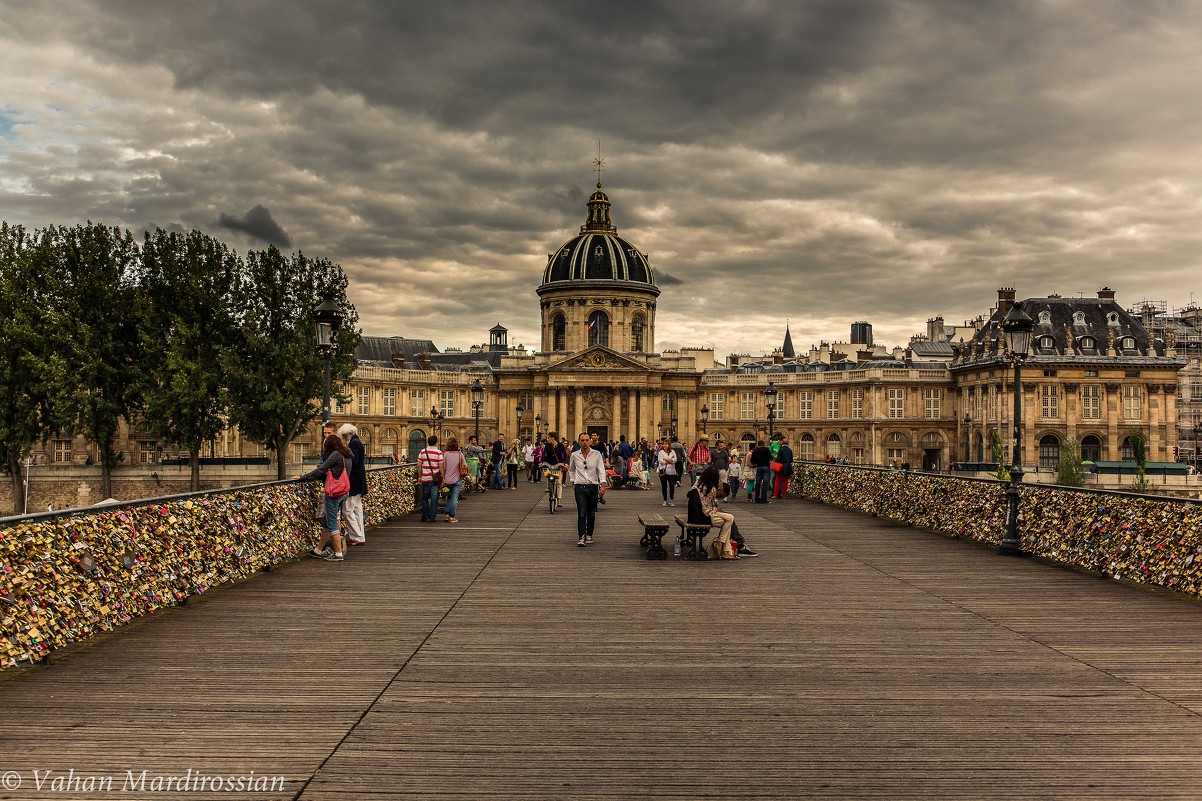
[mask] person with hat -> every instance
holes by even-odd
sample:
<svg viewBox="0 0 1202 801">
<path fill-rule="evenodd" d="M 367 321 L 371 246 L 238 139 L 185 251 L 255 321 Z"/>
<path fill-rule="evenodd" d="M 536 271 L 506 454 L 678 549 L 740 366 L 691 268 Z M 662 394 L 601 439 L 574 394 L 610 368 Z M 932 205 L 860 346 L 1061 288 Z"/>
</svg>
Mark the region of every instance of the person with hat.
<svg viewBox="0 0 1202 801">
<path fill-rule="evenodd" d="M 711 464 L 712 456 L 709 446 L 709 438 L 707 434 L 702 434 L 698 441 L 688 453 L 686 459 L 686 467 L 691 476 L 694 485 L 698 476 Z"/>
<path fill-rule="evenodd" d="M 351 453 L 351 461 L 349 465 L 350 491 L 342 502 L 342 516 L 347 524 L 349 546 L 365 546 L 365 525 L 363 499 L 367 493 L 365 461 L 365 448 L 358 434 L 357 426 L 347 423 L 339 427 L 338 434 L 346 444 Z"/>
</svg>

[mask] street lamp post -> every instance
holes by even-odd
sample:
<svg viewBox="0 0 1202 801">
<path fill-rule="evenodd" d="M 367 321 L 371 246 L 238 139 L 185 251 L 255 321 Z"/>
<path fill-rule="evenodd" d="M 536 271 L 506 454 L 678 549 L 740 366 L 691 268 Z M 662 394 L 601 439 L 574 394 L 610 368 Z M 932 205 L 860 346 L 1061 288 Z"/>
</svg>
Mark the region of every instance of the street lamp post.
<svg viewBox="0 0 1202 801">
<path fill-rule="evenodd" d="M 970 414 L 966 412 L 963 420 L 965 431 L 965 441 L 964 462 L 967 463 L 972 461 L 971 454 L 971 438 L 970 427 L 972 420 Z"/>
<path fill-rule="evenodd" d="M 678 421 L 677 417 L 673 416 L 670 421 L 671 423 L 670 435 L 669 433 L 670 438 L 674 440 L 677 438 L 676 436 Z"/>
<path fill-rule="evenodd" d="M 433 405 L 430 411 L 431 425 L 431 435 L 438 437 L 441 442 L 441 432 L 438 431 L 438 422 L 446 417 L 446 416 Z"/>
<path fill-rule="evenodd" d="M 323 359 L 323 396 L 322 419 L 323 426 L 330 422 L 331 412 L 330 404 L 331 390 L 331 366 L 332 358 L 337 349 L 336 338 L 345 315 L 337 303 L 330 297 L 326 297 L 324 301 L 316 308 L 312 315 L 316 330 L 316 339 L 318 351 Z"/>
<path fill-rule="evenodd" d="M 701 421 L 703 429 L 703 434 L 708 434 L 707 425 L 710 412 L 708 405 L 703 405 L 700 410 Z"/>
<path fill-rule="evenodd" d="M 1014 442 L 1010 472 L 1011 480 L 1006 492 L 1008 500 L 1008 512 L 1005 532 L 999 548 L 1000 554 L 1018 556 L 1022 555 L 1020 534 L 1018 524 L 1020 486 L 1024 475 L 1021 464 L 1022 442 L 1022 396 L 1021 367 L 1028 353 L 1034 324 L 1032 318 L 1023 311 L 1020 303 L 1015 303 L 1001 323 L 1001 327 L 1006 336 L 1014 370 L 1013 423 Z"/>
<path fill-rule="evenodd" d="M 524 405 L 519 402 L 515 409 L 518 424 L 517 428 L 516 439 L 515 441 L 520 445 L 522 440 L 522 427 L 524 415 L 526 409 Z"/>
<path fill-rule="evenodd" d="M 773 382 L 769 380 L 767 388 L 763 392 L 768 408 L 767 423 L 768 421 L 768 433 L 769 441 L 773 440 L 774 430 L 774 421 L 776 418 L 776 406 L 778 391 L 775 387 Z"/>
<path fill-rule="evenodd" d="M 479 440 L 479 419 L 484 403 L 484 390 L 478 377 L 471 386 L 471 401 L 475 423 L 474 434 L 478 444 Z"/>
</svg>

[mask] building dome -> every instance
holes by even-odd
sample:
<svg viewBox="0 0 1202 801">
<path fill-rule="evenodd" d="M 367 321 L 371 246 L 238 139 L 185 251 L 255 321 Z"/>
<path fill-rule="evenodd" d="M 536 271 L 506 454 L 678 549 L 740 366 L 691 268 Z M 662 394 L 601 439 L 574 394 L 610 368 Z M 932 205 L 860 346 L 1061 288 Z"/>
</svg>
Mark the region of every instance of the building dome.
<svg viewBox="0 0 1202 801">
<path fill-rule="evenodd" d="M 610 202 L 598 181 L 597 188 L 587 203 L 588 217 L 579 234 L 566 242 L 549 256 L 540 289 L 550 289 L 568 282 L 619 282 L 639 284 L 656 292 L 654 274 L 645 255 L 629 242 L 616 234 L 617 230 L 610 220 Z"/>
</svg>

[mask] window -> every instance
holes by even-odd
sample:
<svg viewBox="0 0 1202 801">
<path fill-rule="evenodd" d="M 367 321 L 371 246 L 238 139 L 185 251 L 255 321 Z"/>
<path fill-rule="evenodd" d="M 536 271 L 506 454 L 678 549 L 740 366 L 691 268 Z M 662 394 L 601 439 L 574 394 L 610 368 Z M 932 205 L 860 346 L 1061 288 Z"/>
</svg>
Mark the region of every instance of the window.
<svg viewBox="0 0 1202 801">
<path fill-rule="evenodd" d="M 811 461 L 814 459 L 814 440 L 811 434 L 806 433 L 801 436 L 799 445 L 800 457 L 802 460 Z"/>
<path fill-rule="evenodd" d="M 842 454 L 842 444 L 840 436 L 836 433 L 832 433 L 827 437 L 826 450 L 826 455 L 835 458 L 841 458 Z"/>
<path fill-rule="evenodd" d="M 740 419 L 745 420 L 755 420 L 756 401 L 757 393 L 753 392 L 740 392 Z"/>
<path fill-rule="evenodd" d="M 357 391 L 358 403 L 358 415 L 366 415 L 370 413 L 370 389 L 367 387 L 359 387 Z"/>
<path fill-rule="evenodd" d="M 1038 338 L 1037 345 L 1040 349 L 1045 349 L 1050 350 L 1055 349 L 1056 345 L 1054 337 L 1050 336 L 1042 336 Z"/>
<path fill-rule="evenodd" d="M 1074 325 L 1085 325 L 1085 316 L 1083 312 L 1079 311 L 1073 313 L 1073 321 Z"/>
<path fill-rule="evenodd" d="M 1085 437 L 1081 440 L 1080 451 L 1081 460 L 1096 462 L 1101 460 L 1101 447 L 1100 440 L 1095 436 L 1090 435 Z"/>
<path fill-rule="evenodd" d="M 591 313 L 588 318 L 588 346 L 594 346 L 599 345 L 608 347 L 609 341 L 608 331 L 609 327 L 609 317 L 605 312 L 598 310 Z"/>
<path fill-rule="evenodd" d="M 1092 350 L 1096 348 L 1096 341 L 1094 337 L 1090 336 L 1083 336 L 1078 340 L 1079 347 L 1083 350 Z M 1096 375 L 1096 371 L 1092 371 L 1095 375 Z M 1087 371 L 1088 375 L 1091 371 Z"/>
<path fill-rule="evenodd" d="M 143 440 L 137 443 L 138 453 L 138 463 L 145 465 L 155 463 L 156 442 Z"/>
<path fill-rule="evenodd" d="M 522 405 L 525 411 L 525 416 L 532 420 L 534 415 L 534 397 L 533 393 L 525 392 L 520 394 L 519 401 L 520 405 Z"/>
<path fill-rule="evenodd" d="M 637 314 L 633 317 L 631 326 L 632 340 L 632 351 L 641 353 L 644 349 L 644 339 L 645 325 L 643 315 Z"/>
<path fill-rule="evenodd" d="M 905 461 L 905 448 L 898 448 L 890 447 L 886 449 L 886 458 L 891 462 L 895 462 L 899 464 Z"/>
<path fill-rule="evenodd" d="M 397 391 L 395 387 L 387 387 L 382 390 L 383 396 L 383 414 L 387 416 L 396 416 L 396 393 Z"/>
<path fill-rule="evenodd" d="M 554 351 L 562 351 L 566 350 L 566 323 L 564 315 L 556 313 L 552 320 L 552 345 L 551 349 Z"/>
<path fill-rule="evenodd" d="M 888 417 L 892 419 L 899 419 L 904 417 L 904 389 L 887 389 L 888 405 Z"/>
<path fill-rule="evenodd" d="M 1129 378 L 1136 378 L 1140 377 L 1140 371 L 1127 371 L 1124 373 L 1124 377 Z"/>
<path fill-rule="evenodd" d="M 306 457 L 308 448 L 308 443 L 302 442 L 294 442 L 292 446 L 292 463 L 299 464 L 303 463 Z"/>
<path fill-rule="evenodd" d="M 398 447 L 399 447 L 397 430 L 392 428 L 385 428 L 381 435 L 381 445 L 379 450 L 381 456 L 395 457 L 399 456 Z"/>
<path fill-rule="evenodd" d="M 997 419 L 998 409 L 998 387 L 995 385 L 989 385 L 988 406 L 988 419 Z"/>
<path fill-rule="evenodd" d="M 1124 439 L 1121 450 L 1121 457 L 1123 461 L 1136 461 L 1136 457 L 1134 445 L 1132 439 L 1129 437 Z"/>
<path fill-rule="evenodd" d="M 53 462 L 57 464 L 72 462 L 72 441 L 68 439 L 57 439 L 53 441 Z"/>
<path fill-rule="evenodd" d="M 440 410 L 444 418 L 450 418 L 455 416 L 455 399 L 457 394 L 455 390 L 441 390 L 439 395 Z"/>
<path fill-rule="evenodd" d="M 984 394 L 985 394 L 983 386 L 975 394 L 975 396 L 972 402 L 973 408 L 973 417 L 979 422 L 983 420 Z"/>
<path fill-rule="evenodd" d="M 1052 384 L 1045 384 L 1040 387 L 1041 417 L 1047 419 L 1057 419 L 1059 416 L 1058 389 L 1058 385 Z"/>
<path fill-rule="evenodd" d="M 1057 377 L 1057 371 L 1053 369 L 1049 370 L 1043 370 L 1043 377 Z"/>
<path fill-rule="evenodd" d="M 1051 319 L 1051 315 L 1049 311 L 1041 311 L 1038 315 L 1039 324 L 1044 326 L 1051 325 L 1052 321 Z"/>
<path fill-rule="evenodd" d="M 812 419 L 813 415 L 813 391 L 801 391 L 799 394 L 799 419 Z"/>
<path fill-rule="evenodd" d="M 836 419 L 840 417 L 840 394 L 838 390 L 827 390 L 827 419 Z"/>
<path fill-rule="evenodd" d="M 1099 375 L 1098 370 L 1092 370 L 1088 369 L 1084 371 L 1084 377 L 1098 377 Z"/>
<path fill-rule="evenodd" d="M 1134 386 L 1128 385 L 1123 387 L 1122 391 L 1123 413 L 1123 419 L 1128 420 L 1137 420 L 1141 419 L 1141 390 L 1139 386 Z"/>
<path fill-rule="evenodd" d="M 1101 387 L 1096 385 L 1086 385 L 1082 387 L 1082 419 L 1095 420 L 1101 419 Z"/>
<path fill-rule="evenodd" d="M 717 393 L 710 393 L 709 398 L 710 420 L 724 420 L 724 411 L 725 393 L 719 392 Z"/>
<path fill-rule="evenodd" d="M 852 389 L 851 393 L 852 411 L 851 415 L 853 419 L 862 419 L 863 415 L 864 389 Z"/>
<path fill-rule="evenodd" d="M 346 396 L 339 395 L 334 398 L 334 412 L 339 415 L 344 415 L 348 412 Z"/>
<path fill-rule="evenodd" d="M 670 393 L 664 393 L 661 402 L 661 411 L 666 412 L 673 412 L 675 409 L 675 401 L 674 394 Z"/>
<path fill-rule="evenodd" d="M 924 390 L 924 417 L 927 419 L 936 419 L 940 417 L 941 413 L 941 390 L 937 388 L 928 388 Z"/>
<path fill-rule="evenodd" d="M 1047 435 L 1040 439 L 1039 446 L 1039 465 L 1041 469 L 1057 470 L 1059 466 L 1060 444 L 1056 436 L 1052 435 Z"/>
<path fill-rule="evenodd" d="M 1126 350 L 1132 350 L 1136 348 L 1136 340 L 1132 337 L 1124 337 L 1119 340 L 1119 348 Z"/>
<path fill-rule="evenodd" d="M 409 415 L 417 417 L 426 417 L 424 389 L 410 389 L 410 404 Z"/>
</svg>

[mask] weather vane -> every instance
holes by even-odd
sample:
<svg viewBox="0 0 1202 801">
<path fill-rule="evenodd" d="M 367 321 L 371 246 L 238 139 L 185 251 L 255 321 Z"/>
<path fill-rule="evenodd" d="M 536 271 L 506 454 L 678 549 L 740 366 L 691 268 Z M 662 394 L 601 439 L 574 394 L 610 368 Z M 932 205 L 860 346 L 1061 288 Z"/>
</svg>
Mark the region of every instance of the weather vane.
<svg viewBox="0 0 1202 801">
<path fill-rule="evenodd" d="M 598 142 L 598 156 L 592 161 L 597 174 L 597 187 L 601 188 L 601 172 L 603 172 L 603 166 L 604 162 L 601 156 L 601 144 L 599 139 Z"/>
</svg>

